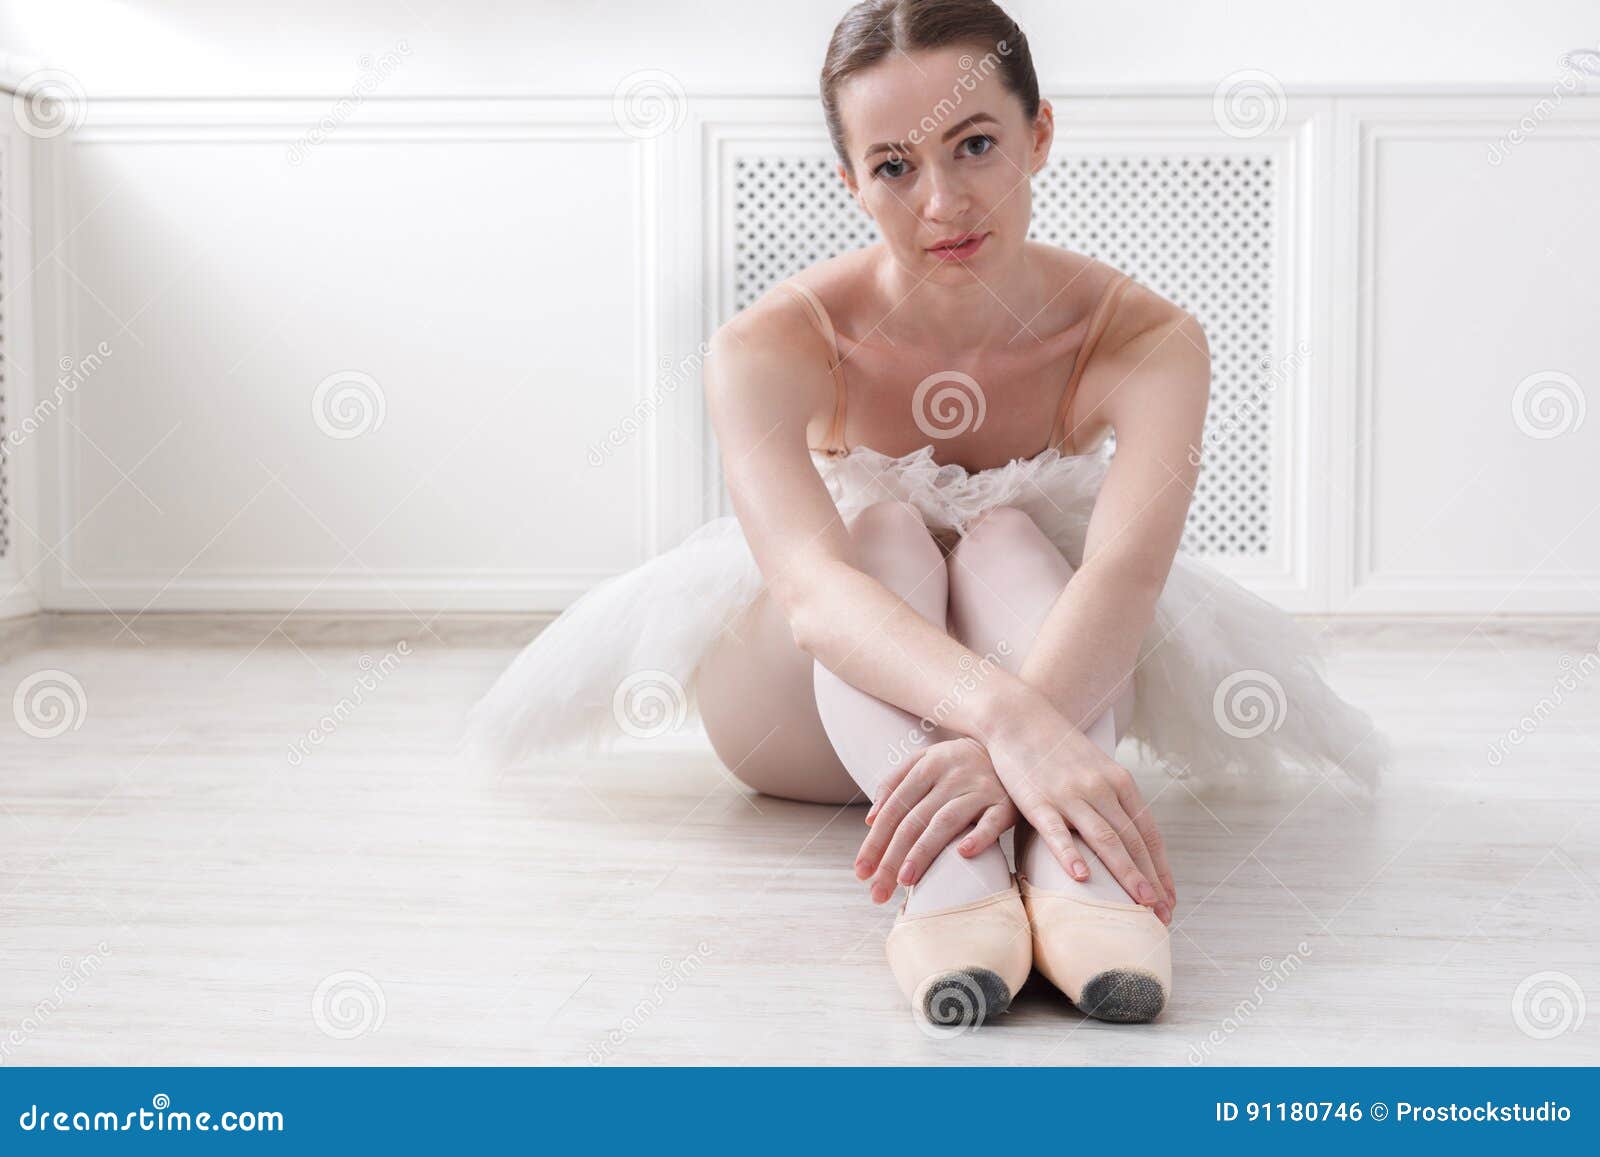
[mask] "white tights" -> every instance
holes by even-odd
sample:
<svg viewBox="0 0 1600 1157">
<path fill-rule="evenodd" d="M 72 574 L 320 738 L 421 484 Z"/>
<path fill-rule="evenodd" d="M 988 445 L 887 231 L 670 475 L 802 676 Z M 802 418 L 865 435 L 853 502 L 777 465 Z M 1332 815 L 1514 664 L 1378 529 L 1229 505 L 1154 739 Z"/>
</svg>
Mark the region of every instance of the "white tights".
<svg viewBox="0 0 1600 1157">
<path fill-rule="evenodd" d="M 1032 646 L 1038 630 L 1075 571 L 1028 515 L 1013 507 L 996 507 L 961 539 L 947 557 L 912 505 L 885 501 L 865 508 L 849 526 L 856 563 L 928 620 L 963 642 L 969 649 L 1016 674 Z M 871 797 L 885 776 L 916 751 L 956 734 L 941 728 L 928 735 L 913 714 L 859 690 L 818 663 L 813 666 L 816 703 L 825 732 L 852 779 Z M 956 851 L 956 840 L 933 860 L 908 897 L 907 914 L 946 909 L 1008 889 L 1011 867 L 998 843 L 969 858 Z M 1121 902 L 1133 902 L 1085 841 L 1074 838 L 1091 874 L 1088 882 L 1075 881 L 1023 822 L 1017 829 L 1018 866 L 1036 886 Z M 1111 756 L 1133 710 L 1131 691 L 1096 718 L 1084 733 Z"/>
</svg>

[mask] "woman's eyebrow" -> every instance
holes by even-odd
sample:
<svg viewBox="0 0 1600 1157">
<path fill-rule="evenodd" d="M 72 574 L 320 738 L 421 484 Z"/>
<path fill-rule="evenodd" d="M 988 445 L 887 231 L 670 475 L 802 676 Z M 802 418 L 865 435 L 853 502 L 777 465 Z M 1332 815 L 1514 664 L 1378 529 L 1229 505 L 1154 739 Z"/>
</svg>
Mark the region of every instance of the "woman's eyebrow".
<svg viewBox="0 0 1600 1157">
<path fill-rule="evenodd" d="M 980 123 L 988 122 L 1000 125 L 998 119 L 987 113 L 979 112 L 949 127 L 941 136 L 941 142 L 948 140 L 970 126 Z M 910 151 L 910 147 L 903 142 L 881 142 L 868 148 L 863 155 L 863 159 L 871 158 L 875 153 L 882 151 L 905 153 Z"/>
</svg>

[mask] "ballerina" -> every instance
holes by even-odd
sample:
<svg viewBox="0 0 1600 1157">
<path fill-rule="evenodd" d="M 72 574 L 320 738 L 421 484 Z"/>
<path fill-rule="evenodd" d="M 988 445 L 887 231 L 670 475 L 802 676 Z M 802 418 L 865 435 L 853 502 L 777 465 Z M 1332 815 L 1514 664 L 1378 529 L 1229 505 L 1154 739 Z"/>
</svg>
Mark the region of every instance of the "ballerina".
<svg viewBox="0 0 1600 1157">
<path fill-rule="evenodd" d="M 1287 768 L 1337 769 L 1370 790 L 1388 757 L 1382 735 L 1323 681 L 1315 641 L 1284 612 L 1178 548 L 1200 466 L 1211 371 L 1208 341 L 1196 318 L 1123 272 L 1090 257 L 1028 240 L 1032 177 L 1047 163 L 1054 127 L 1022 30 L 989 0 L 871 0 L 850 9 L 834 31 L 822 73 L 822 103 L 842 179 L 883 240 L 823 261 L 778 284 L 716 332 L 705 367 L 706 397 L 735 514 L 708 522 L 676 548 L 589 591 L 528 645 L 469 715 L 466 740 L 497 766 L 638 731 L 629 697 L 660 698 L 702 721 L 714 751 L 734 776 L 762 793 L 827 804 L 872 800 L 856 871 L 878 904 L 907 890 L 885 948 L 894 977 L 918 1014 L 942 1024 L 979 1025 L 1003 1010 L 1035 966 L 1086 1014 L 1118 1022 L 1152 1021 L 1172 994 L 1169 928 L 1178 900 L 1164 839 L 1132 774 L 1112 757 L 1125 736 L 1173 774 L 1273 777 Z M 999 841 L 1014 826 L 1015 870 Z"/>
</svg>

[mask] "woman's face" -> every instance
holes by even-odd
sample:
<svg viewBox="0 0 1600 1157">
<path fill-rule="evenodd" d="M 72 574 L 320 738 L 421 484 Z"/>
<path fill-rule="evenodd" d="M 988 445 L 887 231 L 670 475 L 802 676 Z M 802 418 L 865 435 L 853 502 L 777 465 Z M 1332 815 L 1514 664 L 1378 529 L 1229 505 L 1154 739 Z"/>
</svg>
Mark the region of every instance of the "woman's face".
<svg viewBox="0 0 1600 1157">
<path fill-rule="evenodd" d="M 841 165 L 838 170 L 858 202 L 874 220 L 895 259 L 920 278 L 955 283 L 1019 260 L 1031 216 L 1031 176 L 1046 162 L 1053 133 L 1053 113 L 1046 100 L 1032 125 L 1025 117 L 1021 101 L 1006 89 L 999 74 L 997 50 L 951 47 L 912 54 L 894 53 L 841 84 L 836 97 L 852 171 Z M 979 237 L 959 249 L 941 250 L 938 243 L 975 233 Z"/>
</svg>

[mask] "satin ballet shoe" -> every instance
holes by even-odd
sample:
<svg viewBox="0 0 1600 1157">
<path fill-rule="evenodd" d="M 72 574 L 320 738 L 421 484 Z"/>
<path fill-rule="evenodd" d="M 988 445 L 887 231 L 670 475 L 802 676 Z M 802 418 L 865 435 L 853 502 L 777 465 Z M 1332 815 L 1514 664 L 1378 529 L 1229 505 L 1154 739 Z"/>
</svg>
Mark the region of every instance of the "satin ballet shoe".
<svg viewBox="0 0 1600 1157">
<path fill-rule="evenodd" d="M 975 1028 L 1007 1010 L 1014 995 L 1028 977 L 1032 964 L 1032 938 L 1020 891 L 1014 876 L 1009 890 L 956 907 L 910 916 L 904 914 L 910 891 L 886 940 L 885 951 L 897 982 L 917 1013 L 932 1025 L 953 1028 Z"/>
<path fill-rule="evenodd" d="M 1138 904 L 1115 902 L 1032 886 L 1023 872 L 1016 877 L 1032 933 L 1032 950 L 1035 966 L 1085 1014 L 1100 1020 L 1122 1023 L 1142 1023 L 1154 1020 L 1165 1007 L 1171 991 L 1171 954 L 1168 929 L 1151 909 Z"/>
</svg>

